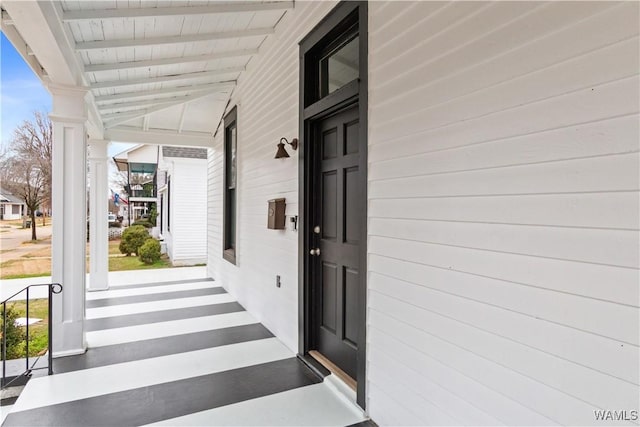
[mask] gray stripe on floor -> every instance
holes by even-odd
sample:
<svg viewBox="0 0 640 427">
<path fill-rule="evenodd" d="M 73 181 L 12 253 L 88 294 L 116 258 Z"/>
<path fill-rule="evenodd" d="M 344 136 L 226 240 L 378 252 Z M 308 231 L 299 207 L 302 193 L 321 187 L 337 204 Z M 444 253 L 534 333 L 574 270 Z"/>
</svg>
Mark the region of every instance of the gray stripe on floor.
<svg viewBox="0 0 640 427">
<path fill-rule="evenodd" d="M 58 404 L 9 414 L 3 426 L 123 426 L 142 425 L 190 414 L 321 382 L 322 381 L 296 358 L 286 359 L 157 385 Z"/>
<path fill-rule="evenodd" d="M 85 354 L 54 359 L 54 373 L 61 373 L 93 368 L 113 364 L 127 362 L 192 351 L 249 341 L 274 337 L 262 324 L 252 324 L 159 338 L 128 343 L 92 348 L 88 349 Z"/>
<path fill-rule="evenodd" d="M 86 308 L 94 308 L 119 305 L 174 299 L 226 293 L 223 287 L 207 287 L 207 288 L 178 291 L 127 296 L 90 300 L 86 300 Z"/>
<path fill-rule="evenodd" d="M 125 327 L 153 323 L 206 316 L 229 313 L 233 312 L 244 311 L 244 309 L 238 302 L 228 302 L 230 303 L 213 304 L 202 306 L 191 307 L 159 311 L 144 313 L 92 319 L 85 319 L 85 327 L 87 332 L 108 329 Z"/>
</svg>

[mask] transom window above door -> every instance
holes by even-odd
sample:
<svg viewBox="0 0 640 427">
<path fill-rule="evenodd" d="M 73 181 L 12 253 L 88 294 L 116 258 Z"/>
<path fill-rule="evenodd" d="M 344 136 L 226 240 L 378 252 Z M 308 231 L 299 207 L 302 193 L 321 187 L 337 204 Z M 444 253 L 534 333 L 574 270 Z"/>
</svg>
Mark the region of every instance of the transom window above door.
<svg viewBox="0 0 640 427">
<path fill-rule="evenodd" d="M 343 43 L 320 59 L 319 64 L 319 86 L 320 90 L 319 97 L 322 98 L 351 82 L 359 77 L 359 35 L 355 34 L 343 41 Z"/>
</svg>

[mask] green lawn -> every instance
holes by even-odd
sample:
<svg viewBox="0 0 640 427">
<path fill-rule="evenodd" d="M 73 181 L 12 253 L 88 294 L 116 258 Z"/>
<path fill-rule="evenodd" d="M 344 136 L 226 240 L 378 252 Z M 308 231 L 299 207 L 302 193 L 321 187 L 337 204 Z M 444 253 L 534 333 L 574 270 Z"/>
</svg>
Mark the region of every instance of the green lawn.
<svg viewBox="0 0 640 427">
<path fill-rule="evenodd" d="M 121 253 L 119 249 L 120 240 L 119 239 L 117 240 L 110 240 L 109 243 L 109 247 L 108 251 L 109 255 L 117 255 L 121 254 Z"/>
<path fill-rule="evenodd" d="M 30 301 L 29 306 L 29 317 L 43 320 L 29 326 L 29 356 L 36 356 L 47 349 L 48 341 L 48 299 L 35 299 Z M 16 301 L 11 303 L 7 304 L 7 308 L 11 308 L 17 312 L 19 317 L 26 317 L 26 305 L 25 301 Z M 14 354 L 16 358 L 21 358 L 26 356 L 26 342 L 24 341 L 18 344 L 17 353 Z M 26 327 L 21 327 L 22 330 L 26 330 Z"/>
<path fill-rule="evenodd" d="M 49 272 L 45 272 L 43 273 L 23 274 L 19 274 L 2 276 L 2 280 L 15 279 L 31 278 L 36 277 L 44 277 L 49 276 L 52 274 Z"/>
<path fill-rule="evenodd" d="M 145 264 L 136 256 L 131 256 L 127 257 L 126 256 L 122 257 L 109 257 L 109 271 L 124 271 L 129 270 L 152 269 L 158 269 L 171 267 L 169 261 L 165 256 L 158 261 L 150 265 Z"/>
</svg>

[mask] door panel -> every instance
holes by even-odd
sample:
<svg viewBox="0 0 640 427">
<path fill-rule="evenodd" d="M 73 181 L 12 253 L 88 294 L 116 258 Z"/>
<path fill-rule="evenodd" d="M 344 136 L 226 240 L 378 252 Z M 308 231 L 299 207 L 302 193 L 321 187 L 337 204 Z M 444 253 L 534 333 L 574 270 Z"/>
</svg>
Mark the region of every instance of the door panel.
<svg viewBox="0 0 640 427">
<path fill-rule="evenodd" d="M 315 166 L 320 178 L 312 181 L 317 183 L 312 192 L 316 195 L 313 208 L 315 224 L 320 226 L 319 233 L 313 233 L 312 244 L 321 251 L 312 257 L 313 272 L 312 285 L 314 299 L 311 304 L 316 309 L 315 342 L 317 350 L 352 377 L 356 378 L 359 319 L 358 299 L 360 282 L 359 267 L 360 226 L 362 219 L 361 179 L 359 165 L 360 140 L 357 105 L 314 123 L 313 141 L 316 158 Z"/>
</svg>

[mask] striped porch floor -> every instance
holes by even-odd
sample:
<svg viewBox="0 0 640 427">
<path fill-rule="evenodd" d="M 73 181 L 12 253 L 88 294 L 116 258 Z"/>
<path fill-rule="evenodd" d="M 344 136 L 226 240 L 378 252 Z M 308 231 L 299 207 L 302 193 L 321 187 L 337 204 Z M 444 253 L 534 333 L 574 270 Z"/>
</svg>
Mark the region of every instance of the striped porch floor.
<svg viewBox="0 0 640 427">
<path fill-rule="evenodd" d="M 207 279 L 133 285 L 115 286 L 107 291 L 87 293 L 87 342 L 89 349 L 86 354 L 56 359 L 54 365 L 55 375 L 33 378 L 13 405 L 2 409 L 6 416 L 3 426 L 130 426 L 134 425 L 207 426 L 257 425 L 264 426 L 346 426 L 365 421 L 362 413 L 333 387 L 313 372 L 215 282 Z"/>
</svg>

